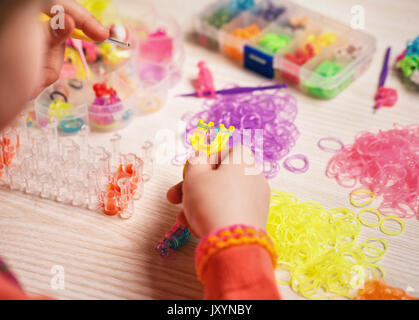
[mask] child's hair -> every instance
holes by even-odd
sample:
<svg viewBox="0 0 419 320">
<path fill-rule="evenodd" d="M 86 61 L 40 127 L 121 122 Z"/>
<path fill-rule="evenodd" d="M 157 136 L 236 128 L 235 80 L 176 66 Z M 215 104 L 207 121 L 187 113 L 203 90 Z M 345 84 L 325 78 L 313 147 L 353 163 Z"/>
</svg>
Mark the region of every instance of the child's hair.
<svg viewBox="0 0 419 320">
<path fill-rule="evenodd" d="M 16 10 L 24 4 L 32 0 L 0 0 L 0 30 L 4 25 L 8 18 L 10 18 L 15 10 Z"/>
</svg>

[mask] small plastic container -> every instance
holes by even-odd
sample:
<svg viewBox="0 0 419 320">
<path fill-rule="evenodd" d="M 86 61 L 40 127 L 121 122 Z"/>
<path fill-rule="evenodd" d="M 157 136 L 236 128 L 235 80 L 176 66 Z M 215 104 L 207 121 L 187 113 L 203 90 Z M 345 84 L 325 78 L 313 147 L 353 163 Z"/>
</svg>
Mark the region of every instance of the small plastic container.
<svg viewBox="0 0 419 320">
<path fill-rule="evenodd" d="M 296 33 L 291 29 L 283 26 L 277 23 L 272 23 L 264 29 L 261 33 L 244 47 L 244 65 L 246 68 L 256 72 L 268 78 L 274 78 L 275 73 L 274 68 L 274 60 L 292 43 L 296 36 Z"/>
<path fill-rule="evenodd" d="M 269 23 L 260 16 L 248 11 L 246 11 L 241 13 L 238 17 L 223 27 L 220 32 L 221 52 L 243 65 L 243 51 L 244 45 L 257 36 Z"/>
<path fill-rule="evenodd" d="M 38 125 L 42 128 L 46 128 L 51 123 L 57 123 L 58 131 L 59 133 L 64 135 L 73 134 L 81 130 L 84 124 L 89 124 L 88 109 L 87 100 L 88 102 L 89 91 L 84 82 L 76 79 L 67 79 L 63 80 L 60 80 L 47 88 L 39 95 L 35 101 L 35 112 Z"/>
<path fill-rule="evenodd" d="M 218 50 L 220 41 L 220 31 L 221 29 L 244 11 L 252 10 L 255 4 L 253 0 L 221 0 L 207 8 L 204 13 L 200 15 L 196 21 L 195 26 L 197 33 L 197 39 L 200 44 L 214 50 Z"/>
<path fill-rule="evenodd" d="M 121 129 L 129 123 L 135 115 L 137 82 L 135 78 L 135 73 L 132 72 L 132 66 L 128 64 L 123 67 L 101 79 L 97 79 L 95 83 L 90 85 L 92 99 L 88 109 L 89 119 L 91 129 L 95 131 L 111 131 Z"/>
<path fill-rule="evenodd" d="M 138 101 L 136 110 L 140 114 L 145 114 L 158 111 L 165 103 L 169 89 L 173 87 L 180 79 L 185 56 L 182 38 L 182 30 L 174 18 L 152 11 L 145 15 L 142 20 L 145 25 L 137 27 L 137 32 L 142 32 L 143 36 L 139 38 L 134 50 L 133 65 L 133 69 L 136 73 L 137 83 L 137 89 L 136 96 Z"/>
<path fill-rule="evenodd" d="M 354 60 L 348 60 L 351 58 L 344 59 L 340 59 L 335 49 L 326 49 L 318 56 L 306 64 L 305 68 L 311 71 L 306 80 L 301 82 L 302 90 L 317 98 L 325 99 L 329 99 L 334 97 L 349 85 L 352 81 L 353 74 L 345 76 L 344 72 L 345 68 Z"/>
<path fill-rule="evenodd" d="M 207 8 L 198 18 L 196 29 L 199 38 L 206 38 L 216 42 L 221 52 L 226 55 L 232 56 L 242 63 L 244 67 L 266 77 L 294 85 L 302 91 L 312 96 L 323 99 L 330 99 L 336 96 L 367 69 L 371 62 L 376 49 L 376 42 L 375 38 L 362 31 L 353 29 L 335 20 L 313 11 L 306 9 L 287 0 L 262 0 L 248 10 L 234 17 L 219 28 L 210 25 L 207 20 L 223 8 L 229 7 L 235 1 L 220 1 Z M 260 18 L 267 22 L 256 36 L 249 40 L 234 38 L 231 34 L 231 30 L 237 26 L 244 26 L 247 20 L 258 23 Z M 208 42 L 203 44 L 201 40 L 201 44 L 208 46 Z"/>
</svg>

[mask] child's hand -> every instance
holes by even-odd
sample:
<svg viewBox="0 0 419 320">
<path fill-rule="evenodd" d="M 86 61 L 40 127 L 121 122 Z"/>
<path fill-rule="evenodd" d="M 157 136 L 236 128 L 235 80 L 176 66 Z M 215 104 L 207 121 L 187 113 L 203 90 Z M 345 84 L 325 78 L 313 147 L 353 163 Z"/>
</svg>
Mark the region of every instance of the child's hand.
<svg viewBox="0 0 419 320">
<path fill-rule="evenodd" d="M 268 183 L 262 174 L 252 175 L 246 172 L 246 168 L 254 167 L 254 160 L 252 152 L 246 147 L 240 147 L 230 148 L 229 157 L 223 159 L 220 165 L 215 169 L 206 161 L 201 164 L 189 164 L 197 162 L 192 158 L 186 166 L 184 181 L 172 187 L 167 194 L 168 200 L 174 204 L 183 203 L 183 210 L 178 218 L 186 222 L 192 233 L 198 237 L 202 237 L 214 230 L 236 224 L 243 224 L 265 229 L 269 211 L 270 191 Z M 243 160 L 238 164 L 233 164 L 232 158 L 239 159 L 245 158 L 245 164 Z M 240 156 L 243 151 L 243 157 Z"/>
<path fill-rule="evenodd" d="M 82 6 L 73 0 L 54 0 L 49 2 L 43 9 L 46 14 L 50 14 L 52 5 L 60 5 L 64 8 L 65 16 L 65 28 L 61 29 L 53 30 L 49 22 L 44 23 L 45 44 L 44 47 L 44 63 L 43 67 L 44 73 L 40 85 L 35 91 L 34 96 L 38 95 L 43 89 L 58 80 L 64 59 L 65 46 L 65 42 L 73 32 L 76 27 L 82 30 L 87 36 L 96 41 L 105 41 L 109 36 L 109 30 L 102 26 L 99 21 L 95 18 Z"/>
</svg>

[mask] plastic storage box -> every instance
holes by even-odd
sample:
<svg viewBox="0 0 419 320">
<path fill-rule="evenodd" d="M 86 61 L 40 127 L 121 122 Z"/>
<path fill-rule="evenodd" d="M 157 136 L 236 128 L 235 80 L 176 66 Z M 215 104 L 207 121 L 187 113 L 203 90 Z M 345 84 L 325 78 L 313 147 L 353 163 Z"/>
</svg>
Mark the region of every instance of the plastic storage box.
<svg viewBox="0 0 419 320">
<path fill-rule="evenodd" d="M 244 1 L 246 0 L 222 0 L 206 8 L 196 21 L 196 30 L 199 43 L 212 49 L 216 49 L 236 61 L 241 65 L 268 78 L 288 83 L 297 87 L 304 92 L 321 99 L 330 99 L 337 95 L 367 69 L 377 48 L 375 38 L 362 31 L 353 29 L 337 21 L 288 1 L 278 0 Z"/>
<path fill-rule="evenodd" d="M 88 110 L 90 126 L 93 131 L 109 131 L 121 129 L 131 121 L 134 115 L 138 104 L 136 97 L 138 84 L 130 62 L 114 72 L 107 75 L 102 78 L 95 79 L 95 84 L 88 83 L 90 90 L 89 99 L 90 97 Z"/>
<path fill-rule="evenodd" d="M 35 111 L 37 122 L 41 128 L 45 128 L 49 124 L 56 123 L 60 134 L 73 134 L 81 130 L 84 124 L 89 124 L 88 109 L 87 100 L 88 102 L 89 91 L 84 82 L 76 79 L 66 79 L 64 80 L 60 80 L 47 88 L 39 95 L 35 101 Z"/>
</svg>

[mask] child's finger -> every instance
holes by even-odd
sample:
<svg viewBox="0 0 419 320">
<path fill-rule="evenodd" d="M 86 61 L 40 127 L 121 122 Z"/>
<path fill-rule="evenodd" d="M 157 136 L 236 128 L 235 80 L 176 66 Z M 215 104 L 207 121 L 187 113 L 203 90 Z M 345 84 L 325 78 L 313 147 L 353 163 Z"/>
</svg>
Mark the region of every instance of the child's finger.
<svg viewBox="0 0 419 320">
<path fill-rule="evenodd" d="M 74 19 L 76 27 L 80 29 L 89 37 L 93 40 L 98 41 L 102 41 L 106 40 L 109 36 L 109 30 L 107 29 L 94 17 L 80 4 L 72 0 L 54 0 L 53 3 L 59 5 L 60 5 L 64 8 L 64 12 L 69 15 Z M 45 7 L 44 12 L 49 15 L 51 15 L 50 10 L 52 9 L 49 7 Z"/>
<path fill-rule="evenodd" d="M 183 173 L 184 179 L 189 175 L 187 174 L 196 174 L 208 172 L 212 170 L 211 166 L 210 159 L 206 154 L 201 152 L 197 152 L 195 155 L 190 158 L 189 158 L 184 167 L 184 169 Z"/>
<path fill-rule="evenodd" d="M 68 15 L 64 15 L 64 28 L 57 28 L 55 29 L 52 27 L 50 22 L 44 22 L 44 29 L 49 51 L 53 47 L 60 46 L 70 37 L 75 27 L 75 23 L 72 17 Z"/>
<path fill-rule="evenodd" d="M 178 204 L 182 203 L 183 194 L 182 189 L 183 185 L 183 181 L 173 186 L 168 190 L 167 195 L 166 195 L 169 202 L 173 204 Z"/>
<path fill-rule="evenodd" d="M 229 151 L 222 159 L 220 167 L 222 167 L 228 164 L 232 164 L 244 166 L 250 166 L 254 165 L 255 161 L 255 159 L 253 153 L 249 147 L 243 145 L 239 145 L 233 147 L 229 149 Z"/>
</svg>

